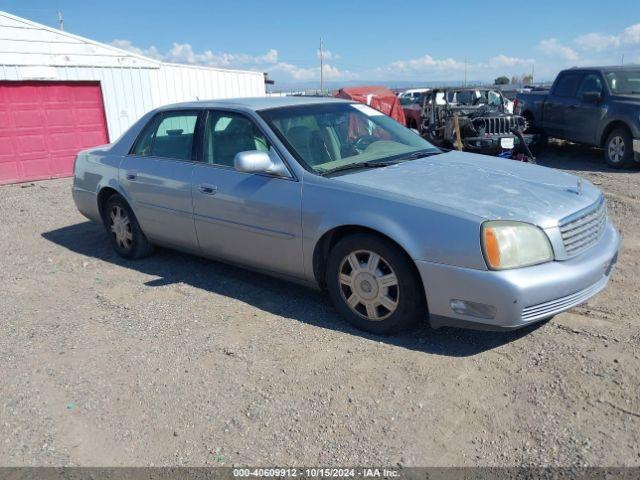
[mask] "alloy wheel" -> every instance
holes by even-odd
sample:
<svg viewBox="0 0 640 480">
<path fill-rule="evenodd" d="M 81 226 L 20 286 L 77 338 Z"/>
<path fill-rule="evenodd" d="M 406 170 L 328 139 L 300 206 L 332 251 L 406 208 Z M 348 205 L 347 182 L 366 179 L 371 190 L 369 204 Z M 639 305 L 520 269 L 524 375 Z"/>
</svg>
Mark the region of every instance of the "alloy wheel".
<svg viewBox="0 0 640 480">
<path fill-rule="evenodd" d="M 400 294 L 399 281 L 391 266 L 386 260 L 376 253 L 368 250 L 357 250 L 344 257 L 338 270 L 338 280 L 342 297 L 351 310 L 360 316 L 371 321 L 381 321 L 392 315 L 398 307 Z"/>
<path fill-rule="evenodd" d="M 620 136 L 615 136 L 611 138 L 608 147 L 608 154 L 611 161 L 615 163 L 619 163 L 623 160 L 625 153 L 625 148 L 624 139 Z"/>
<path fill-rule="evenodd" d="M 113 205 L 110 212 L 110 232 L 114 235 L 116 243 L 119 247 L 127 250 L 131 248 L 133 241 L 133 235 L 131 227 L 131 222 L 125 210 L 119 205 Z"/>
</svg>

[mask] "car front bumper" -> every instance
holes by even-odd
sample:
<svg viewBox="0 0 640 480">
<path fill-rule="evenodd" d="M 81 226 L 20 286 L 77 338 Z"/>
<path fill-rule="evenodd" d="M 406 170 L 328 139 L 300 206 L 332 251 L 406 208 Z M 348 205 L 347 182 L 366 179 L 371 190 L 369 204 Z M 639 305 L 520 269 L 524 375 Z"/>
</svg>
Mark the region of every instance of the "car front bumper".
<svg viewBox="0 0 640 480">
<path fill-rule="evenodd" d="M 605 287 L 617 258 L 621 238 L 610 222 L 605 233 L 598 244 L 574 258 L 564 261 L 556 261 L 530 267 L 499 271 L 478 270 L 438 264 L 425 261 L 415 261 L 425 288 L 432 327 L 449 326 L 490 330 L 516 329 L 553 316 L 585 302 Z M 486 306 L 488 311 L 492 312 L 492 318 L 483 318 L 454 312 L 451 303 L 452 299 Z"/>
<path fill-rule="evenodd" d="M 513 139 L 515 149 L 521 148 L 520 147 L 521 140 L 515 135 L 490 135 L 492 136 L 470 137 L 463 138 L 464 149 L 471 152 L 480 153 L 489 153 L 493 154 L 498 153 L 504 150 L 501 143 L 502 139 Z M 525 143 L 529 146 L 536 142 L 535 136 L 530 134 L 523 135 Z"/>
</svg>

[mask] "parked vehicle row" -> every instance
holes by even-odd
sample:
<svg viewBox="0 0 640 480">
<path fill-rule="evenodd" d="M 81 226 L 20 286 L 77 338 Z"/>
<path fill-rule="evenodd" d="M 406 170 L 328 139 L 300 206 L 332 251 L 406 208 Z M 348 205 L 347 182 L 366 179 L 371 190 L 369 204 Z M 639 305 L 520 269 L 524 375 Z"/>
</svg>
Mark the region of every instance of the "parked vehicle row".
<svg viewBox="0 0 640 480">
<path fill-rule="evenodd" d="M 516 98 L 516 112 L 523 116 L 529 124 L 531 130 L 546 136 L 603 148 L 605 161 L 613 168 L 628 167 L 640 163 L 640 68 L 636 66 L 618 66 L 612 67 L 574 68 L 560 72 L 549 91 L 519 93 Z"/>
<path fill-rule="evenodd" d="M 445 325 L 490 329 L 514 329 L 545 319 L 587 300 L 605 286 L 617 257 L 619 236 L 608 217 L 604 196 L 595 186 L 568 173 L 518 162 L 456 151 L 445 152 L 376 109 L 353 101 L 305 97 L 285 97 L 186 103 L 163 107 L 147 113 L 115 143 L 81 152 L 74 165 L 73 198 L 81 214 L 104 225 L 115 252 L 127 259 L 143 258 L 159 245 L 248 267 L 326 290 L 337 310 L 356 327 L 379 334 L 393 333 L 428 318 L 434 327 Z"/>
</svg>

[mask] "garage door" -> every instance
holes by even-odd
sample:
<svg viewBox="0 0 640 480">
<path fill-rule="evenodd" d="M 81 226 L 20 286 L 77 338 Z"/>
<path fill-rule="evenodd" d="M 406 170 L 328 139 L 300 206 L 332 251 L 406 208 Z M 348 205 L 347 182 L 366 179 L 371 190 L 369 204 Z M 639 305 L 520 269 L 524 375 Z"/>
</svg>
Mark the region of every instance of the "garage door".
<svg viewBox="0 0 640 480">
<path fill-rule="evenodd" d="M 79 150 L 107 143 L 108 139 L 100 84 L 96 82 L 5 82 L 0 82 L 0 184 L 19 182 L 71 175 L 75 156 Z"/>
</svg>

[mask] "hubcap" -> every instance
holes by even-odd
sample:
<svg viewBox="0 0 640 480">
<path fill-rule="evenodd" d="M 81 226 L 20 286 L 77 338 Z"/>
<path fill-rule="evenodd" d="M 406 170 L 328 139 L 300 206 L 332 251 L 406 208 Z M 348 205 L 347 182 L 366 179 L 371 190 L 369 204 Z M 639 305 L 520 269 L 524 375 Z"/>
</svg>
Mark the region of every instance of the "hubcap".
<svg viewBox="0 0 640 480">
<path fill-rule="evenodd" d="M 619 136 L 614 136 L 609 143 L 608 150 L 609 158 L 615 163 L 619 163 L 623 159 L 625 152 L 625 146 L 623 138 Z"/>
<path fill-rule="evenodd" d="M 339 285 L 343 298 L 352 311 L 367 320 L 376 321 L 384 320 L 394 313 L 398 306 L 400 291 L 397 277 L 390 265 L 386 260 L 374 252 L 366 250 L 358 250 L 347 255 L 341 262 L 338 274 Z"/>
<path fill-rule="evenodd" d="M 125 211 L 120 206 L 116 205 L 111 208 L 110 215 L 111 222 L 110 229 L 115 238 L 117 244 L 122 248 L 127 249 L 131 248 L 133 237 L 130 221 Z"/>
</svg>

